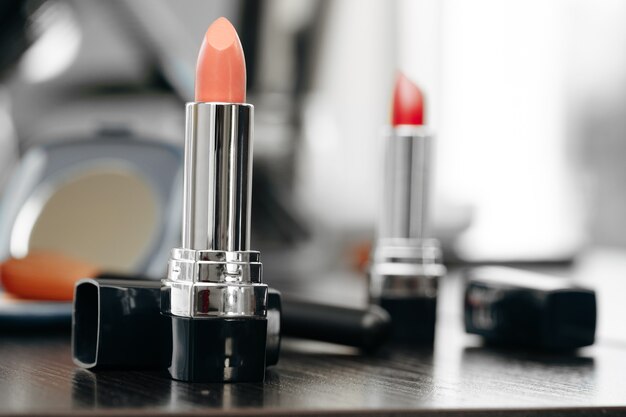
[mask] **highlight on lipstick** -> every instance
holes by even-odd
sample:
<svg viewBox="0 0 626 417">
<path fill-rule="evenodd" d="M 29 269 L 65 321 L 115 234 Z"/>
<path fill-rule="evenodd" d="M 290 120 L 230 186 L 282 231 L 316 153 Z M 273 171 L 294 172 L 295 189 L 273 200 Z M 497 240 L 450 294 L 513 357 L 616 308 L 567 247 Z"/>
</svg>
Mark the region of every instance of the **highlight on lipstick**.
<svg viewBox="0 0 626 417">
<path fill-rule="evenodd" d="M 228 19 L 220 17 L 211 24 L 206 33 L 199 53 L 196 70 L 195 91 L 195 102 L 211 102 L 244 103 L 246 99 L 246 74 L 245 59 L 242 46 L 236 30 Z"/>
<path fill-rule="evenodd" d="M 424 125 L 424 99 L 423 94 L 419 87 L 402 73 L 402 72 L 398 72 L 393 95 L 392 122 L 392 126 L 407 125 Z"/>
</svg>

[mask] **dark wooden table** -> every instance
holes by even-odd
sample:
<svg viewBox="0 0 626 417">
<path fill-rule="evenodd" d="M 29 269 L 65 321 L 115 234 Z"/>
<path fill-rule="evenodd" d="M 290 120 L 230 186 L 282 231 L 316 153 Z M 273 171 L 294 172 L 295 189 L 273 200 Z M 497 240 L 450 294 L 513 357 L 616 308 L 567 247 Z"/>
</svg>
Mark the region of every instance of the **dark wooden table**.
<svg viewBox="0 0 626 417">
<path fill-rule="evenodd" d="M 265 384 L 193 384 L 177 382 L 151 372 L 107 372 L 93 373 L 76 368 L 71 361 L 68 335 L 2 335 L 0 341 L 0 414 L 39 415 L 126 415 L 130 414 L 267 415 L 436 415 L 441 416 L 626 415 L 626 293 L 626 252 L 597 251 L 585 257 L 573 270 L 563 271 L 598 289 L 600 308 L 600 322 L 597 345 L 566 356 L 517 351 L 496 350 L 482 346 L 479 339 L 464 334 L 461 324 L 460 307 L 461 296 L 458 274 L 451 274 L 443 284 L 440 301 L 437 340 L 434 349 L 390 349 L 372 357 L 360 356 L 352 349 L 325 344 L 291 340 L 286 341 L 279 365 L 268 370 Z M 357 278 L 332 278 L 334 285 L 323 286 L 334 294 L 360 294 L 365 284 Z"/>
</svg>

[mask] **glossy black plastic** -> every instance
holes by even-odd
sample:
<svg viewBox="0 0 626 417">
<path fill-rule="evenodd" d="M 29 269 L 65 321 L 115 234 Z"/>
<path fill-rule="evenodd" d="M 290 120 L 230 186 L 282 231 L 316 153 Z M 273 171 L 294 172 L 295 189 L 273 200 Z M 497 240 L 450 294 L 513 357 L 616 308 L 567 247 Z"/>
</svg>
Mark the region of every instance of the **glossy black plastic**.
<svg viewBox="0 0 626 417">
<path fill-rule="evenodd" d="M 72 326 L 72 349 L 74 361 L 78 366 L 91 370 L 104 369 L 120 369 L 133 370 L 138 369 L 165 370 L 170 366 L 172 355 L 172 331 L 170 318 L 161 314 L 160 302 L 161 282 L 152 280 L 134 279 L 129 277 L 117 278 L 113 274 L 95 279 L 85 279 L 78 283 L 75 292 Z M 281 341 L 281 294 L 271 288 L 268 294 L 267 327 L 267 344 L 263 347 L 259 347 L 259 352 L 265 352 L 267 366 L 275 365 L 278 361 Z M 223 331 L 217 327 L 209 330 L 214 331 Z"/>
<path fill-rule="evenodd" d="M 168 316 L 171 321 L 173 346 L 171 362 L 168 368 L 170 374 L 173 379 L 191 382 L 264 382 L 266 362 L 265 356 L 267 327 L 267 320 L 263 318 L 245 318 L 237 319 L 215 318 L 191 318 L 175 316 Z"/>
<path fill-rule="evenodd" d="M 391 324 L 389 314 L 378 306 L 371 306 L 366 309 L 349 308 L 308 302 L 283 299 L 282 304 L 282 335 L 315 340 L 357 347 L 365 351 L 373 351 L 387 341 L 390 334 Z"/>
<path fill-rule="evenodd" d="M 273 366 L 277 364 L 279 360 L 282 336 L 282 322 L 283 318 L 282 307 L 282 297 L 280 292 L 274 289 L 270 288 L 268 292 L 267 323 L 266 357 L 266 366 Z"/>
<path fill-rule="evenodd" d="M 566 350 L 580 348 L 594 343 L 596 323 L 596 299 L 595 292 L 589 289 L 574 287 L 564 278 L 562 288 L 554 287 L 547 289 L 538 285 L 533 287 L 527 280 L 516 285 L 510 278 L 500 283 L 492 279 L 483 281 L 480 276 L 480 272 L 473 272 L 468 278 L 465 290 L 464 315 L 465 326 L 468 333 L 480 335 L 487 341 L 493 344 L 551 350 Z M 549 277 L 552 283 L 555 278 Z M 507 274 L 504 269 L 501 274 Z"/>
<path fill-rule="evenodd" d="M 381 297 L 379 301 L 380 306 L 388 312 L 391 317 L 391 338 L 394 343 L 412 345 L 422 345 L 427 346 L 433 344 L 435 337 L 436 314 L 437 308 L 437 297 Z"/>
<path fill-rule="evenodd" d="M 167 344 L 169 339 L 163 336 L 169 332 L 169 322 L 160 315 L 160 282 L 147 280 L 101 279 L 84 279 L 76 285 L 72 325 L 72 349 L 74 361 L 79 366 L 89 369 L 113 368 L 122 369 L 155 369 L 163 367 L 164 353 L 171 348 Z"/>
</svg>

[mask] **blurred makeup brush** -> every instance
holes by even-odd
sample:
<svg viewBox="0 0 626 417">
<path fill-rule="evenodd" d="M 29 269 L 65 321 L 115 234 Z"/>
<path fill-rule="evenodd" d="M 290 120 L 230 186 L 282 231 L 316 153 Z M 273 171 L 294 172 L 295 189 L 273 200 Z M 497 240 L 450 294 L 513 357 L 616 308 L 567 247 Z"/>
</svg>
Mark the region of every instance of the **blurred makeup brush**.
<svg viewBox="0 0 626 417">
<path fill-rule="evenodd" d="M 35 251 L 22 258 L 11 258 L 0 264 L 0 281 L 5 291 L 18 298 L 34 300 L 63 301 L 72 301 L 75 283 L 82 278 L 94 278 L 100 275 L 101 271 L 94 265 L 65 255 L 61 253 L 48 251 Z"/>
</svg>

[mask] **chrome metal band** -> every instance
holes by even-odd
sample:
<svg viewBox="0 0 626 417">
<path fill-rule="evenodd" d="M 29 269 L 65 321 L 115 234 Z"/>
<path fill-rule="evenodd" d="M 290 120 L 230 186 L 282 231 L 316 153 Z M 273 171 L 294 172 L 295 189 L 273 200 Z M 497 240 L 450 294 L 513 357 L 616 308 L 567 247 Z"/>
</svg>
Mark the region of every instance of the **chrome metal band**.
<svg viewBox="0 0 626 417">
<path fill-rule="evenodd" d="M 238 251 L 234 252 L 215 250 L 198 250 L 179 248 L 173 248 L 171 254 L 171 259 L 176 259 L 192 261 L 230 262 L 256 262 L 256 263 L 260 262 L 260 252 L 256 251 Z"/>
<path fill-rule="evenodd" d="M 441 250 L 438 242 L 434 239 L 417 240 L 413 239 L 392 239 L 379 241 L 374 251 L 369 272 L 369 283 L 370 299 L 375 302 L 383 296 L 400 297 L 427 297 L 432 298 L 436 297 L 439 278 L 446 274 L 446 269 L 441 262 Z"/>
<path fill-rule="evenodd" d="M 248 251 L 238 252 L 195 250 L 178 248 L 173 250 L 169 263 L 168 278 L 163 283 L 162 305 L 164 313 L 187 317 L 266 317 L 268 285 L 262 284 L 262 266 L 259 252 Z"/>
<path fill-rule="evenodd" d="M 243 284 L 262 283 L 262 265 L 259 260 L 260 252 L 235 252 L 213 251 L 197 251 L 186 249 L 174 249 L 168 265 L 168 280 L 176 282 L 201 282 L 224 283 Z"/>
<path fill-rule="evenodd" d="M 252 167 L 253 106 L 248 104 L 214 103 L 187 103 L 186 110 L 185 167 L 182 247 L 187 249 L 229 251 L 248 251 L 250 236 L 251 184 Z"/>
<path fill-rule="evenodd" d="M 394 239 L 379 239 L 372 257 L 374 261 L 386 263 L 389 262 L 397 262 L 418 263 L 426 265 L 431 264 L 440 264 L 442 257 L 442 252 L 439 243 L 436 239 L 403 239 L 398 238 Z"/>
<path fill-rule="evenodd" d="M 201 283 L 179 282 L 165 281 L 162 290 L 162 299 L 166 300 L 162 305 L 162 313 L 184 317 L 245 318 L 243 317 L 258 318 L 266 317 L 268 287 L 264 284 L 234 285 L 230 284 Z"/>
<path fill-rule="evenodd" d="M 423 126 L 398 126 L 390 129 L 385 136 L 385 159 L 383 179 L 383 194 L 380 221 L 378 235 L 380 239 L 391 238 L 422 239 L 428 235 L 428 194 L 432 139 L 428 131 Z"/>
</svg>

